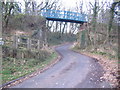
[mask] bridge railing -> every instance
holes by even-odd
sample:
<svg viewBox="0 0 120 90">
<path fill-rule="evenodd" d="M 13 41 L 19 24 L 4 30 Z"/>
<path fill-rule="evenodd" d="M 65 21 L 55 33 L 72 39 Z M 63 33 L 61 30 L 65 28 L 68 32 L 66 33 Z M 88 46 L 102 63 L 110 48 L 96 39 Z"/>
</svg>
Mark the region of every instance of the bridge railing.
<svg viewBox="0 0 120 90">
<path fill-rule="evenodd" d="M 86 17 L 87 19 L 87 15 L 75 12 L 68 11 L 54 10 L 48 9 L 44 9 L 42 12 L 42 16 L 47 17 L 45 18 L 50 18 L 63 19 L 75 20 L 82 21 L 86 22 L 87 21 Z"/>
</svg>

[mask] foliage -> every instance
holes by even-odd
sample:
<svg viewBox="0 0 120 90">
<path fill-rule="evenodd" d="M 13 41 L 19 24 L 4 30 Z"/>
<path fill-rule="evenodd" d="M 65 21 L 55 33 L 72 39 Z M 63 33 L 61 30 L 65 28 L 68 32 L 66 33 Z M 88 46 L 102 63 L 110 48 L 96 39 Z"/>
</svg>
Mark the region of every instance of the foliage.
<svg viewBox="0 0 120 90">
<path fill-rule="evenodd" d="M 22 58 L 30 58 L 41 59 L 45 60 L 42 58 L 47 58 L 45 57 L 50 55 L 49 54 L 47 51 L 41 50 L 38 51 L 36 50 L 37 51 L 31 50 L 32 51 L 22 48 L 17 49 L 6 46 L 3 46 L 2 50 L 3 52 L 3 58 L 8 57 L 21 59 Z"/>
<path fill-rule="evenodd" d="M 45 23 L 45 19 L 43 17 L 39 16 L 32 16 L 31 14 L 31 16 L 23 14 L 17 14 L 19 15 L 11 16 L 9 23 L 9 27 L 13 29 L 23 30 L 23 31 L 31 29 L 29 30 L 35 30 L 41 28 L 43 27 L 41 26 L 45 24 L 44 21 Z M 13 23 L 16 22 L 18 23 Z"/>
<path fill-rule="evenodd" d="M 49 39 L 48 37 L 48 43 L 49 45 L 53 45 L 60 44 L 66 42 L 72 42 L 76 40 L 76 35 L 72 34 L 72 35 L 64 33 L 63 33 L 61 37 L 59 36 L 60 32 L 52 32 L 48 34 Z"/>
</svg>

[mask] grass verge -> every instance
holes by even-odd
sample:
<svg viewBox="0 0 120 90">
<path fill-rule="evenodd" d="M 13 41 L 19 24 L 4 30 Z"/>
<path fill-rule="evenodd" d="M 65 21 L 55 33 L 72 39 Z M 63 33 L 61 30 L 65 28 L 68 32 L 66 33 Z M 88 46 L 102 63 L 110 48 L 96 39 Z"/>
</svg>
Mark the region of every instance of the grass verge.
<svg viewBox="0 0 120 90">
<path fill-rule="evenodd" d="M 10 58 L 8 57 L 3 59 L 2 66 L 3 67 L 1 72 L 2 78 L 2 84 L 3 84 L 10 81 L 26 75 L 36 71 L 39 69 L 45 68 L 47 65 L 57 58 L 57 54 L 56 52 L 52 52 L 50 55 L 46 56 L 47 57 L 43 60 L 28 59 L 27 58 L 21 59 Z"/>
</svg>

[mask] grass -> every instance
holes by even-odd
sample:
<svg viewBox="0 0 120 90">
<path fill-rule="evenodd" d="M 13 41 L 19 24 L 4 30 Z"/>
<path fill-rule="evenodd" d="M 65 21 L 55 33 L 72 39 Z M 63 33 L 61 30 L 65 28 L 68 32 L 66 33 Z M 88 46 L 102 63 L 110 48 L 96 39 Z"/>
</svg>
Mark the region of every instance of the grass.
<svg viewBox="0 0 120 90">
<path fill-rule="evenodd" d="M 32 74 L 30 73 L 37 71 L 35 70 L 41 69 L 45 67 L 53 60 L 55 60 L 56 57 L 57 59 L 57 53 L 54 52 L 47 56 L 44 60 L 27 59 L 20 59 L 16 60 L 18 59 L 14 60 L 16 59 L 12 58 L 7 57 L 9 58 L 4 58 L 3 61 L 2 66 L 3 64 L 2 68 L 3 66 L 2 71 L 2 84 L 3 84 L 10 81 L 26 75 L 28 74 Z"/>
<path fill-rule="evenodd" d="M 97 52 L 93 51 L 95 52 L 91 52 L 91 53 L 100 55 L 108 57 L 110 60 L 117 60 L 117 56 L 115 56 L 109 53 L 105 52 L 95 51 Z"/>
<path fill-rule="evenodd" d="M 88 52 L 92 54 L 101 55 L 107 57 L 111 60 L 117 60 L 118 57 L 113 55 L 109 52 L 105 52 L 97 51 L 88 51 L 84 50 L 84 51 L 78 47 L 76 46 L 73 48 L 72 49 L 73 51 L 82 52 L 80 53 L 84 52 Z"/>
</svg>

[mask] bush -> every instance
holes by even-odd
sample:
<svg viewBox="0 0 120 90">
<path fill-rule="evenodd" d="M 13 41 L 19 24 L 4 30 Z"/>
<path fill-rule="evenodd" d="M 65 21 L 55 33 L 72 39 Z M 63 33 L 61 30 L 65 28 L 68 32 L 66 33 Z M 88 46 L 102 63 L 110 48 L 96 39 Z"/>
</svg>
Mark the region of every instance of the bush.
<svg viewBox="0 0 120 90">
<path fill-rule="evenodd" d="M 3 58 L 5 58 L 5 60 L 9 60 L 10 58 L 14 58 L 19 59 L 28 58 L 39 59 L 44 61 L 45 58 L 50 55 L 50 53 L 44 50 L 35 51 L 24 49 L 20 48 L 22 49 L 14 49 L 7 47 L 3 47 L 2 51 L 3 49 Z M 7 58 L 6 59 L 6 57 L 7 57 Z"/>
<path fill-rule="evenodd" d="M 60 44 L 66 42 L 72 42 L 76 40 L 76 35 L 72 34 L 68 34 L 67 32 L 67 34 L 65 33 L 61 34 L 60 32 L 50 32 L 52 33 L 48 33 L 48 40 L 47 40 L 49 45 L 55 45 Z"/>
<path fill-rule="evenodd" d="M 45 24 L 44 21 L 45 23 L 45 19 L 43 17 L 39 16 L 35 16 L 22 14 L 18 14 L 18 15 L 11 16 L 10 18 L 8 27 L 12 28 L 13 29 L 26 30 L 30 30 L 28 29 L 33 30 L 35 30 L 39 28 L 41 28 L 41 26 Z M 17 23 L 14 23 L 15 22 Z"/>
</svg>

